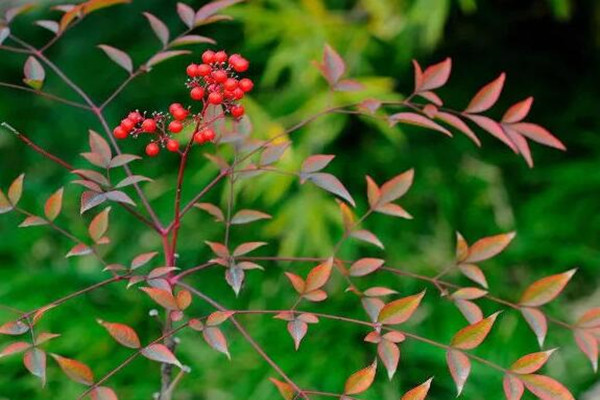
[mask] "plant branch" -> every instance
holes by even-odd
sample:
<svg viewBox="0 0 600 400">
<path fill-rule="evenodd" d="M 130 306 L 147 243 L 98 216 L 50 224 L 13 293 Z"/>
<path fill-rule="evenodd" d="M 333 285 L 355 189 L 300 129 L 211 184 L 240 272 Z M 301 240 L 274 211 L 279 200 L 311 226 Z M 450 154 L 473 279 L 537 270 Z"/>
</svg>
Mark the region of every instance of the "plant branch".
<svg viewBox="0 0 600 400">
<path fill-rule="evenodd" d="M 79 108 L 90 111 L 91 109 L 88 105 L 83 104 L 68 100 L 50 93 L 23 86 L 13 84 L 4 82 L 0 82 L 0 86 L 28 92 L 36 94 L 49 99 L 69 105 L 73 107 Z"/>
</svg>

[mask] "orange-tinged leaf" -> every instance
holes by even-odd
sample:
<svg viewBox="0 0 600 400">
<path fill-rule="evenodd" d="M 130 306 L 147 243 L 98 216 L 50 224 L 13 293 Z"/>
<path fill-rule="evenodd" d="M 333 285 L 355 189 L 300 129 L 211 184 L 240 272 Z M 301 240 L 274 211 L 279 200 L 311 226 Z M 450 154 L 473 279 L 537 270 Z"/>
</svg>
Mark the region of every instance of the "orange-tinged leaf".
<svg viewBox="0 0 600 400">
<path fill-rule="evenodd" d="M 380 205 L 375 208 L 375 211 L 384 214 L 402 218 L 409 219 L 413 218 L 409 213 L 400 206 L 392 203 L 387 203 L 389 204 Z"/>
<path fill-rule="evenodd" d="M 573 332 L 576 343 L 579 348 L 586 356 L 590 361 L 592 365 L 594 372 L 596 373 L 598 369 L 598 363 L 599 349 L 598 340 L 593 334 L 581 329 L 577 329 Z"/>
<path fill-rule="evenodd" d="M 354 238 L 363 242 L 371 244 L 380 248 L 380 249 L 384 249 L 384 246 L 380 239 L 371 232 L 367 230 L 355 230 L 350 233 L 350 236 Z"/>
<path fill-rule="evenodd" d="M 473 264 L 459 264 L 458 268 L 461 272 L 464 275 L 471 280 L 477 283 L 483 287 L 487 289 L 488 285 L 486 278 L 483 272 L 477 265 Z"/>
<path fill-rule="evenodd" d="M 209 326 L 217 326 L 228 320 L 229 318 L 235 314 L 235 312 L 233 311 L 215 311 L 209 315 L 206 321 L 206 325 Z"/>
<path fill-rule="evenodd" d="M 19 227 L 27 227 L 36 226 L 47 225 L 48 221 L 40 217 L 31 215 L 33 216 L 31 216 L 26 217 L 26 218 L 20 225 L 19 223 Z"/>
<path fill-rule="evenodd" d="M 60 356 L 56 354 L 50 354 L 56 361 L 67 376 L 74 381 L 88 386 L 93 385 L 94 381 L 94 377 L 92 372 L 90 368 L 86 365 L 78 361 Z"/>
<path fill-rule="evenodd" d="M 297 293 L 301 294 L 304 293 L 305 289 L 305 283 L 303 279 L 297 275 L 292 273 L 286 272 L 285 275 L 287 276 Z"/>
<path fill-rule="evenodd" d="M 600 327 L 600 307 L 596 307 L 589 310 L 582 315 L 577 321 L 577 326 L 584 328 L 591 328 Z"/>
<path fill-rule="evenodd" d="M 364 291 L 364 295 L 366 296 L 373 297 L 378 297 L 390 295 L 398 293 L 397 292 L 397 291 L 384 287 L 373 287 Z"/>
<path fill-rule="evenodd" d="M 61 335 L 47 332 L 42 332 L 37 335 L 35 342 L 36 345 L 40 345 L 48 341 L 58 337 Z"/>
<path fill-rule="evenodd" d="M 373 208 L 378 204 L 380 197 L 381 193 L 380 189 L 373 179 L 369 176 L 366 176 L 367 186 L 367 190 L 368 202 L 370 207 Z"/>
<path fill-rule="evenodd" d="M 407 192 L 412 185 L 414 177 L 414 169 L 409 170 L 400 174 L 388 181 L 382 185 L 380 191 L 379 204 L 384 204 L 392 202 L 398 199 L 407 193 Z"/>
<path fill-rule="evenodd" d="M 133 270 L 143 266 L 153 259 L 154 257 L 158 255 L 158 252 L 150 252 L 148 253 L 144 253 L 137 256 L 132 260 L 130 267 Z"/>
<path fill-rule="evenodd" d="M 413 112 L 401 112 L 389 116 L 388 120 L 391 126 L 393 126 L 398 123 L 402 123 L 422 127 L 441 132 L 451 137 L 452 133 L 448 130 L 442 126 L 433 121 L 427 117 Z"/>
<path fill-rule="evenodd" d="M 3 214 L 8 212 L 12 210 L 13 208 L 8 199 L 2 191 L 0 189 L 0 214 Z"/>
<path fill-rule="evenodd" d="M 30 373 L 42 380 L 42 386 L 44 386 L 46 381 L 46 353 L 38 348 L 32 348 L 26 352 L 23 358 L 24 365 L 28 369 Z"/>
<path fill-rule="evenodd" d="M 193 205 L 195 206 L 194 207 L 201 209 L 205 211 L 214 217 L 216 221 L 221 222 L 225 220 L 224 214 L 220 208 L 210 203 L 197 203 Z"/>
<path fill-rule="evenodd" d="M 439 63 L 426 68 L 422 75 L 421 79 L 417 79 L 421 81 L 421 83 L 416 91 L 423 91 L 435 89 L 445 85 L 449 78 L 451 71 L 452 63 L 450 58 L 446 58 L 445 60 Z"/>
<path fill-rule="evenodd" d="M 481 147 L 481 142 L 475 134 L 467 124 L 462 120 L 458 117 L 452 114 L 441 111 L 437 111 L 436 118 L 442 121 L 458 130 L 464 134 L 474 142 L 477 146 Z"/>
<path fill-rule="evenodd" d="M 411 317 L 418 307 L 426 291 L 422 291 L 421 293 L 396 300 L 389 303 L 384 306 L 379 313 L 377 320 L 379 323 L 390 325 L 403 323 Z"/>
<path fill-rule="evenodd" d="M 248 242 L 240 245 L 234 250 L 233 255 L 234 257 L 238 257 L 244 255 L 257 249 L 268 244 L 269 243 L 263 242 Z"/>
<path fill-rule="evenodd" d="M 55 220 L 60 213 L 62 208 L 63 188 L 60 188 L 59 190 L 49 197 L 45 204 L 45 208 L 44 209 L 46 217 L 51 221 Z"/>
<path fill-rule="evenodd" d="M 525 375 L 521 376 L 521 379 L 529 391 L 530 391 L 540 399 L 543 400 L 575 400 L 572 394 L 560 383 L 553 379 L 543 375 L 530 374 L 532 375 Z"/>
<path fill-rule="evenodd" d="M 334 259 L 330 258 L 324 262 L 313 268 L 310 272 L 307 277 L 305 286 L 304 291 L 309 292 L 319 289 L 326 284 L 330 277 Z"/>
<path fill-rule="evenodd" d="M 539 280 L 530 285 L 525 291 L 522 296 L 519 304 L 530 307 L 537 307 L 546 304 L 558 296 L 575 273 L 577 269 L 573 269 L 566 272 L 546 277 Z"/>
<path fill-rule="evenodd" d="M 478 93 L 473 98 L 467 107 L 464 112 L 469 113 L 479 113 L 487 110 L 495 104 L 500 95 L 506 78 L 505 73 L 501 73 L 500 76 L 480 89 Z"/>
<path fill-rule="evenodd" d="M 468 287 L 466 288 L 462 288 L 455 291 L 451 296 L 454 299 L 468 300 L 472 300 L 480 298 L 486 295 L 488 292 L 484 290 L 478 288 L 472 287 Z"/>
<path fill-rule="evenodd" d="M 9 187 L 7 194 L 9 200 L 12 205 L 16 205 L 19 201 L 22 195 L 24 178 L 26 174 L 21 174 L 13 181 Z"/>
<path fill-rule="evenodd" d="M 15 342 L 10 344 L 5 347 L 0 352 L 0 358 L 23 352 L 31 347 L 31 344 L 26 342 Z"/>
<path fill-rule="evenodd" d="M 503 381 L 503 387 L 505 394 L 507 400 L 520 400 L 524 392 L 524 386 L 522 382 L 516 377 L 509 374 L 505 374 Z"/>
<path fill-rule="evenodd" d="M 174 310 L 178 309 L 177 301 L 171 293 L 166 290 L 150 287 L 143 287 L 139 289 L 146 293 L 157 303 L 163 307 L 167 309 Z"/>
<path fill-rule="evenodd" d="M 456 251 L 455 249 L 457 263 L 458 262 L 463 262 L 468 256 L 469 252 L 469 248 L 468 244 L 462 235 L 458 232 L 456 232 Z"/>
<path fill-rule="evenodd" d="M 323 290 L 319 289 L 304 293 L 302 297 L 310 301 L 317 302 L 324 301 L 327 297 L 327 293 Z"/>
<path fill-rule="evenodd" d="M 179 309 L 180 310 L 184 310 L 188 308 L 192 301 L 192 297 L 191 293 L 187 290 L 185 289 L 181 289 L 176 295 L 176 302 Z"/>
<path fill-rule="evenodd" d="M 447 352 L 446 359 L 448 367 L 455 383 L 457 388 L 457 396 L 460 395 L 469 376 L 471 368 L 471 364 L 469 359 L 463 352 L 455 350 L 451 350 Z"/>
<path fill-rule="evenodd" d="M 20 335 L 25 333 L 29 331 L 29 326 L 21 321 L 9 321 L 0 326 L 0 334 L 11 335 Z"/>
<path fill-rule="evenodd" d="M 349 272 L 351 276 L 357 277 L 364 276 L 376 271 L 384 264 L 384 260 L 376 258 L 362 258 L 353 263 L 351 267 Z"/>
<path fill-rule="evenodd" d="M 224 258 L 228 258 L 230 254 L 229 255 L 229 251 L 225 245 L 221 243 L 207 241 L 205 242 L 218 257 Z"/>
<path fill-rule="evenodd" d="M 384 308 L 385 304 L 382 300 L 378 298 L 368 297 L 363 297 L 361 300 L 364 309 L 372 322 L 377 322 L 378 316 L 383 308 Z"/>
<path fill-rule="evenodd" d="M 158 343 L 148 345 L 141 350 L 141 354 L 145 357 L 151 360 L 166 364 L 170 364 L 178 366 L 179 368 L 183 368 L 181 364 L 169 349 L 165 345 Z"/>
<path fill-rule="evenodd" d="M 226 355 L 229 359 L 231 358 L 228 349 L 227 341 L 225 337 L 220 329 L 216 327 L 206 327 L 203 331 L 203 336 L 206 342 L 214 349 Z"/>
<path fill-rule="evenodd" d="M 97 10 L 121 4 L 126 4 L 131 2 L 131 0 L 89 0 L 83 4 L 83 10 L 86 15 Z"/>
<path fill-rule="evenodd" d="M 547 351 L 532 353 L 524 356 L 520 358 L 515 362 L 511 365 L 510 370 L 515 373 L 520 374 L 530 374 L 535 372 L 542 368 L 549 358 L 554 352 L 557 349 L 552 349 Z"/>
<path fill-rule="evenodd" d="M 498 312 L 474 324 L 468 326 L 460 330 L 453 338 L 450 345 L 458 349 L 467 350 L 474 349 L 482 343 L 489 333 L 499 313 Z"/>
<path fill-rule="evenodd" d="M 274 378 L 269 378 L 269 379 L 277 388 L 284 400 L 293 400 L 296 392 L 290 384 L 280 381 Z"/>
<path fill-rule="evenodd" d="M 108 387 L 102 387 L 102 386 L 96 388 L 90 392 L 90 395 L 92 400 L 118 400 L 118 398 L 114 391 L 110 388 Z"/>
<path fill-rule="evenodd" d="M 533 102 L 533 97 L 529 97 L 513 105 L 505 112 L 505 113 L 501 121 L 504 123 L 514 123 L 518 122 L 522 120 L 526 117 L 530 110 Z"/>
<path fill-rule="evenodd" d="M 400 359 L 400 350 L 396 344 L 386 339 L 380 341 L 377 347 L 378 354 L 387 371 L 389 380 L 391 380 L 395 373 Z"/>
<path fill-rule="evenodd" d="M 429 380 L 405 393 L 401 400 L 425 400 L 430 388 L 431 383 L 434 378 L 430 378 Z"/>
<path fill-rule="evenodd" d="M 317 172 L 325 168 L 335 157 L 335 155 L 330 155 L 321 154 L 317 155 L 313 155 L 308 157 L 303 163 L 301 167 L 301 173 L 305 174 L 308 173 L 312 173 Z"/>
<path fill-rule="evenodd" d="M 106 232 L 108 228 L 109 222 L 109 215 L 111 208 L 107 207 L 95 217 L 91 222 L 88 229 L 89 234 L 92 239 L 97 242 L 103 237 Z"/>
<path fill-rule="evenodd" d="M 517 233 L 511 231 L 510 233 L 502 234 L 483 238 L 477 241 L 469 248 L 469 252 L 465 262 L 472 263 L 486 260 L 493 257 L 503 251 L 510 243 Z"/>
<path fill-rule="evenodd" d="M 139 338 L 135 330 L 128 326 L 123 324 L 106 322 L 98 319 L 98 323 L 102 325 L 115 340 L 124 346 L 131 348 L 140 348 L 141 346 Z"/>
<path fill-rule="evenodd" d="M 371 365 L 365 368 L 360 370 L 349 377 L 345 383 L 344 394 L 349 395 L 361 393 L 367 390 L 372 384 L 374 380 L 377 367 L 377 363 L 375 360 Z"/>
<path fill-rule="evenodd" d="M 512 128 L 522 135 L 528 138 L 541 144 L 561 150 L 566 150 L 564 144 L 547 130 L 540 126 L 535 124 L 523 122 L 520 122 L 509 125 Z"/>
<path fill-rule="evenodd" d="M 518 151 L 523 157 L 530 168 L 534 165 L 533 159 L 529 145 L 526 139 L 520 134 L 515 130 L 510 127 L 510 125 L 502 124 L 502 128 L 508 137 L 515 145 Z"/>
<path fill-rule="evenodd" d="M 540 348 L 543 347 L 548 328 L 547 320 L 544 313 L 537 309 L 533 308 L 524 307 L 520 309 L 524 318 L 533 331 L 537 338 Z"/>
</svg>

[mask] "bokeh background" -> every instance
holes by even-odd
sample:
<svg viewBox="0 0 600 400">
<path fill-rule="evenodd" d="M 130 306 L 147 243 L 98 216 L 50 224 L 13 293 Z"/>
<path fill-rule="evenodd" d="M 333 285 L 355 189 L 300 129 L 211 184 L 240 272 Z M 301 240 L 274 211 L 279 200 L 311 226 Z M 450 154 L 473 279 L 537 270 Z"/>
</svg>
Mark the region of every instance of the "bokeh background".
<svg viewBox="0 0 600 400">
<path fill-rule="evenodd" d="M 598 100 L 600 96 L 600 3 L 592 0 L 252 0 L 228 10 L 235 20 L 199 28 L 198 33 L 216 38 L 220 47 L 245 54 L 252 62 L 251 74 L 258 84 L 247 105 L 257 137 L 267 138 L 325 106 L 331 100 L 325 83 L 310 61 L 320 58 L 324 43 L 331 43 L 347 61 L 350 73 L 366 85 L 368 96 L 397 99 L 412 89 L 411 59 L 417 58 L 425 65 L 452 56 L 454 65 L 451 81 L 441 93 L 448 104 L 463 108 L 478 88 L 505 70 L 509 76 L 495 115 L 530 94 L 536 98 L 530 119 L 545 125 L 566 143 L 567 153 L 533 145 L 536 168 L 530 169 L 506 147 L 484 134 L 481 150 L 458 133 L 454 139 L 419 129 L 391 128 L 370 120 L 340 115 L 322 118 L 294 135 L 295 145 L 282 162 L 283 168 L 295 168 L 310 153 L 338 154 L 330 170 L 338 175 L 359 201 L 358 209 L 365 209 L 365 173 L 381 182 L 413 166 L 416 171 L 415 185 L 401 203 L 415 218 L 411 221 L 375 216 L 365 224 L 386 243 L 388 264 L 433 276 L 452 259 L 455 229 L 461 231 L 469 240 L 515 229 L 519 234 L 507 251 L 483 264 L 494 294 L 515 301 L 530 281 L 578 266 L 578 273 L 562 296 L 546 308 L 551 315 L 570 322 L 584 309 L 600 304 L 600 146 Z M 71 244 L 44 228 L 17 229 L 20 218 L 10 213 L 0 217 L 0 303 L 27 311 L 106 277 L 93 258 L 64 259 Z M 239 207 L 262 209 L 276 216 L 272 220 L 233 231 L 232 241 L 267 240 L 272 244 L 260 254 L 327 255 L 342 230 L 335 201 L 318 190 L 281 176 L 264 176 L 242 184 L 238 196 Z M 162 18 L 175 33 L 183 29 L 173 1 L 141 0 L 94 14 L 49 51 L 49 55 L 96 99 L 105 98 L 126 75 L 94 46 L 103 42 L 127 50 L 137 63 L 146 60 L 159 46 L 141 12 L 147 10 Z M 117 345 L 94 320 L 98 318 L 133 325 L 145 341 L 157 337 L 160 327 L 147 315 L 153 304 L 136 290 L 116 286 L 104 288 L 60 307 L 41 321 L 42 329 L 63 334 L 46 349 L 87 362 L 100 377 L 128 356 L 129 351 Z M 340 392 L 346 377 L 371 361 L 375 347 L 362 343 L 363 330 L 326 321 L 311 327 L 300 351 L 295 353 L 284 323 L 267 317 L 240 317 L 259 343 L 302 385 Z M 279 396 L 266 378 L 275 375 L 233 329 L 227 327 L 233 362 L 210 349 L 196 333 L 182 333 L 179 358 L 193 370 L 181 383 L 176 399 L 275 399 Z M 87 129 L 101 129 L 91 115 L 26 93 L 1 89 L 0 117 L 78 167 L 86 165 L 78 153 L 87 150 Z M 78 216 L 78 187 L 68 183 L 72 178 L 4 132 L 0 136 L 0 185 L 4 190 L 21 171 L 27 173 L 23 207 L 40 212 L 44 200 L 60 186 L 66 185 L 65 210 L 57 223 L 83 236 L 90 216 Z M 200 273 L 190 281 L 231 308 L 274 308 L 290 306 L 294 296 L 281 271 L 288 269 L 306 273 L 312 265 L 264 264 L 267 271 L 250 273 L 243 292 L 237 300 L 217 269 Z M 362 398 L 390 400 L 434 375 L 430 399 L 448 399 L 456 393 L 441 351 L 418 343 L 404 343 L 399 371 L 390 383 L 381 372 L 374 387 Z M 106 112 L 115 125 L 129 109 L 165 109 L 170 102 L 186 99 L 183 69 L 192 58 L 183 58 L 160 65 L 131 84 Z M 561 347 L 546 368 L 546 373 L 563 381 L 579 400 L 600 399 L 598 380 L 587 360 L 577 349 L 569 332 L 551 325 L 546 348 Z M 0 400 L 74 399 L 83 389 L 50 366 L 46 390 L 23 368 L 18 356 L 0 360 Z M 535 338 L 518 314 L 506 311 L 486 342 L 475 353 L 505 366 L 537 347 Z M 105 250 L 108 260 L 126 262 L 141 252 L 159 249 L 159 239 L 114 207 L 111 224 L 112 243 Z M 446 343 L 466 321 L 430 287 L 424 306 L 406 329 Z M 136 163 L 134 170 L 157 179 L 144 187 L 164 220 L 170 219 L 177 158 L 167 155 Z M 190 212 L 182 232 L 180 265 L 190 267 L 210 257 L 203 240 L 222 238 L 222 228 L 200 211 Z M 158 366 L 140 358 L 109 381 L 123 399 L 149 399 L 158 386 Z M 500 374 L 476 363 L 462 398 L 473 400 L 503 399 Z M 315 309 L 363 318 L 362 312 L 339 278 L 333 279 L 331 300 Z M 37 45 L 49 40 L 48 32 L 31 24 L 36 19 L 59 18 L 40 7 L 15 22 L 14 32 Z M 214 177 L 215 169 L 197 151 L 185 183 L 188 196 Z M 24 57 L 0 51 L 0 81 L 20 83 Z M 408 295 L 421 290 L 425 284 L 405 279 L 384 277 L 379 281 Z M 343 248 L 345 258 L 382 254 L 354 243 Z M 75 100 L 75 96 L 50 73 L 45 88 Z M 142 142 L 125 143 L 126 152 L 142 153 Z M 192 311 L 200 316 L 211 310 L 196 300 Z M 222 190 L 212 192 L 210 201 L 223 203 Z M 486 314 L 498 309 L 498 305 L 482 302 Z M 332 100 L 343 104 L 355 97 L 342 95 Z M 0 321 L 11 319 L 11 314 L 0 309 Z M 0 10 L 18 2 L 2 0 Z M 461 276 L 450 276 L 457 283 L 468 284 Z M 186 1 L 197 9 L 204 1 Z M 205 47 L 193 47 L 195 58 Z"/>
</svg>

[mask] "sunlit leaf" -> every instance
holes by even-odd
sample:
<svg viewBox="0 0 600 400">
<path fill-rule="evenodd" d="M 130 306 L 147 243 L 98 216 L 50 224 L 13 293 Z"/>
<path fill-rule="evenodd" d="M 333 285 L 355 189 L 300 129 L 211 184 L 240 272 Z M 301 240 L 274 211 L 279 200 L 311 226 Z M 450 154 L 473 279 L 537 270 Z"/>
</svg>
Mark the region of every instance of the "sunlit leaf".
<svg viewBox="0 0 600 400">
<path fill-rule="evenodd" d="M 446 359 L 449 369 L 457 388 L 457 395 L 460 395 L 469 376 L 471 369 L 471 364 L 469 359 L 463 352 L 455 350 L 449 350 L 446 355 Z"/>
<path fill-rule="evenodd" d="M 375 258 L 363 258 L 352 264 L 349 272 L 351 276 L 359 277 L 360 276 L 364 276 L 376 271 L 384 264 L 384 260 Z"/>
<path fill-rule="evenodd" d="M 466 300 L 459 300 L 454 300 L 454 303 L 460 311 L 470 324 L 473 324 L 482 320 L 483 318 L 483 314 L 480 308 L 474 303 L 470 301 Z"/>
<path fill-rule="evenodd" d="M 98 321 L 108 332 L 115 340 L 124 346 L 131 348 L 140 348 L 141 346 L 139 338 L 136 332 L 130 327 L 126 325 L 118 323 L 112 323 L 99 320 Z"/>
<path fill-rule="evenodd" d="M 221 222 L 225 220 L 225 217 L 222 210 L 218 207 L 212 204 L 208 203 L 198 203 L 194 204 L 194 208 L 195 207 L 205 211 L 214 217 L 216 221 Z"/>
<path fill-rule="evenodd" d="M 165 290 L 157 288 L 149 287 L 143 287 L 139 289 L 146 293 L 157 303 L 163 307 L 167 309 L 173 310 L 177 310 L 178 306 L 176 300 L 173 295 L 169 292 Z"/>
<path fill-rule="evenodd" d="M 524 307 L 520 309 L 524 318 L 533 331 L 537 338 L 540 348 L 543 347 L 548 328 L 547 319 L 544 313 L 537 309 L 533 308 Z"/>
<path fill-rule="evenodd" d="M 577 321 L 577 326 L 584 328 L 591 328 L 600 327 L 600 307 L 596 307 L 589 310 L 582 315 Z"/>
<path fill-rule="evenodd" d="M 463 133 L 474 142 L 477 146 L 481 146 L 481 142 L 475 134 L 467 124 L 462 120 L 458 117 L 452 114 L 442 111 L 438 111 L 435 117 L 440 120 L 453 127 Z"/>
<path fill-rule="evenodd" d="M 431 383 L 434 378 L 430 378 L 429 380 L 407 392 L 400 400 L 425 400 L 430 388 Z"/>
<path fill-rule="evenodd" d="M 389 303 L 384 306 L 379 313 L 377 320 L 380 323 L 390 325 L 399 324 L 404 322 L 410 318 L 416 310 L 425 294 L 425 290 L 421 293 L 396 300 Z"/>
<path fill-rule="evenodd" d="M 121 188 L 125 187 L 142 182 L 150 182 L 153 180 L 149 178 L 144 176 L 138 175 L 132 175 L 125 178 L 118 183 L 115 187 L 116 188 Z"/>
<path fill-rule="evenodd" d="M 533 307 L 537 307 L 546 304 L 558 296 L 575 273 L 577 269 L 573 269 L 566 272 L 543 278 L 535 282 L 528 287 L 523 294 L 519 303 L 524 306 Z"/>
<path fill-rule="evenodd" d="M 535 372 L 542 368 L 549 358 L 553 353 L 556 349 L 546 351 L 533 353 L 524 356 L 520 358 L 515 362 L 511 365 L 510 370 L 515 373 L 520 374 L 530 374 Z"/>
<path fill-rule="evenodd" d="M 90 368 L 86 365 L 78 361 L 60 356 L 56 354 L 50 354 L 56 361 L 67 376 L 74 381 L 88 386 L 93 385 L 94 381 L 94 377 L 92 372 Z"/>
<path fill-rule="evenodd" d="M 305 283 L 303 279 L 297 275 L 292 273 L 286 272 L 285 273 L 285 274 L 292 284 L 292 285 L 296 291 L 300 294 L 304 293 L 305 289 Z"/>
<path fill-rule="evenodd" d="M 519 122 L 525 118 L 528 114 L 531 108 L 533 101 L 533 97 L 528 97 L 526 99 L 514 104 L 507 110 L 503 116 L 501 121 L 504 123 L 514 123 Z"/>
<path fill-rule="evenodd" d="M 505 374 L 503 381 L 503 387 L 505 394 L 507 400 L 521 400 L 522 396 L 524 392 L 524 386 L 522 382 L 516 377 L 509 374 Z"/>
<path fill-rule="evenodd" d="M 269 378 L 269 379 L 277 388 L 284 400 L 293 400 L 295 397 L 295 393 L 296 393 L 292 386 L 287 383 L 278 380 L 273 378 Z"/>
<path fill-rule="evenodd" d="M 467 288 L 462 288 L 455 291 L 451 296 L 453 299 L 472 300 L 480 298 L 486 295 L 487 291 L 478 288 L 472 287 L 465 287 Z"/>
<path fill-rule="evenodd" d="M 421 82 L 417 87 L 419 89 L 414 91 L 422 91 L 436 89 L 446 84 L 449 78 L 451 72 L 452 64 L 450 57 L 445 59 L 445 60 L 439 63 L 426 68 L 422 75 L 420 79 L 416 79 Z"/>
<path fill-rule="evenodd" d="M 460 330 L 453 338 L 451 342 L 451 346 L 464 350 L 468 350 L 476 348 L 484 341 L 491 329 L 499 313 L 495 313 L 488 317 L 474 324 L 468 326 Z"/>
<path fill-rule="evenodd" d="M 505 73 L 502 73 L 498 78 L 481 88 L 468 105 L 464 112 L 469 113 L 479 113 L 487 110 L 495 104 L 500 95 L 506 78 Z"/>
<path fill-rule="evenodd" d="M 345 384 L 344 393 L 345 394 L 349 395 L 361 393 L 367 390 L 372 384 L 374 380 L 377 367 L 377 363 L 375 360 L 371 365 L 351 375 L 347 380 Z"/>
<path fill-rule="evenodd" d="M 530 375 L 525 375 L 521 376 L 521 379 L 529 391 L 530 391 L 535 395 L 542 400 L 575 400 L 571 393 L 560 383 L 549 377 L 541 375 L 532 374 Z"/>
<path fill-rule="evenodd" d="M 148 345 L 141 350 L 141 354 L 147 358 L 151 360 L 166 364 L 170 364 L 178 366 L 179 368 L 183 368 L 181 364 L 169 349 L 165 345 L 157 343 Z"/>
<path fill-rule="evenodd" d="M 331 272 L 333 264 L 333 259 L 329 258 L 328 260 L 324 262 L 313 268 L 310 272 L 307 277 L 305 286 L 304 291 L 309 292 L 319 289 L 326 284 L 329 279 Z"/>
<path fill-rule="evenodd" d="M 92 248 L 84 244 L 77 244 L 68 252 L 66 256 L 67 258 L 75 256 L 83 256 L 88 255 L 93 253 L 93 252 Z"/>
<path fill-rule="evenodd" d="M 517 233 L 511 232 L 506 234 L 501 234 L 484 238 L 477 241 L 469 248 L 468 255 L 465 262 L 472 263 L 486 260 L 493 257 L 503 251 L 510 243 Z"/>
<path fill-rule="evenodd" d="M 56 21 L 48 20 L 39 20 L 35 22 L 35 24 L 48 30 L 55 34 L 57 34 L 59 30 L 59 25 Z"/>
</svg>

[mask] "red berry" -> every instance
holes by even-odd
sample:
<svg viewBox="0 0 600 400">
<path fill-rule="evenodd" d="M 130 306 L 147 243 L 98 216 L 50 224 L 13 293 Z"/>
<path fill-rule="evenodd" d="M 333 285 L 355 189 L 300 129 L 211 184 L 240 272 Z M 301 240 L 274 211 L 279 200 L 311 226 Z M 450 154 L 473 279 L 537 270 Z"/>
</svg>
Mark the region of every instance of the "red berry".
<svg viewBox="0 0 600 400">
<path fill-rule="evenodd" d="M 251 80 L 247 78 L 244 78 L 240 80 L 239 84 L 240 90 L 241 88 L 244 92 L 248 92 L 252 90 L 254 85 L 252 81 Z"/>
<path fill-rule="evenodd" d="M 217 71 L 213 71 L 211 75 L 214 80 L 218 83 L 222 83 L 226 82 L 228 78 L 226 72 L 222 70 L 215 70 Z"/>
<path fill-rule="evenodd" d="M 206 64 L 202 64 L 197 67 L 197 72 L 198 76 L 206 76 L 210 74 L 212 70 L 212 68 L 210 65 Z"/>
<path fill-rule="evenodd" d="M 168 130 L 173 133 L 180 133 L 183 128 L 183 124 L 179 121 L 171 121 L 168 126 Z"/>
<path fill-rule="evenodd" d="M 232 54 L 229 58 L 229 64 L 232 65 L 237 62 L 240 58 L 242 58 L 240 54 L 236 53 L 237 54 Z"/>
<path fill-rule="evenodd" d="M 232 78 L 228 78 L 224 83 L 223 85 L 225 89 L 231 91 L 235 90 L 238 86 L 238 82 L 236 79 Z"/>
<path fill-rule="evenodd" d="M 180 145 L 178 141 L 173 139 L 169 139 L 167 142 L 166 147 L 169 151 L 174 152 L 178 151 Z"/>
<path fill-rule="evenodd" d="M 210 50 L 206 50 L 202 55 L 202 61 L 206 64 L 210 64 L 214 62 L 215 60 L 215 54 L 214 52 Z"/>
<path fill-rule="evenodd" d="M 177 108 L 172 114 L 173 116 L 176 120 L 181 121 L 186 119 L 189 113 L 189 111 L 183 108 Z"/>
<path fill-rule="evenodd" d="M 216 105 L 221 104 L 223 100 L 223 96 L 221 94 L 214 92 L 209 94 L 208 99 L 209 103 Z"/>
<path fill-rule="evenodd" d="M 211 129 L 205 129 L 205 130 L 201 132 L 201 134 L 205 142 L 209 141 L 213 141 L 215 138 L 215 132 Z"/>
<path fill-rule="evenodd" d="M 143 120 L 143 117 L 138 111 L 129 113 L 127 119 L 128 119 L 137 124 Z"/>
<path fill-rule="evenodd" d="M 145 132 L 150 133 L 155 132 L 157 127 L 156 122 L 154 119 L 147 118 L 149 119 L 145 119 L 142 123 L 142 130 Z"/>
<path fill-rule="evenodd" d="M 224 98 L 229 99 L 233 99 L 235 95 L 234 96 L 234 92 L 229 90 L 225 90 L 223 93 Z"/>
<path fill-rule="evenodd" d="M 148 156 L 153 157 L 157 156 L 158 155 L 160 151 L 160 147 L 156 143 L 152 142 L 147 145 L 145 151 Z"/>
<path fill-rule="evenodd" d="M 237 58 L 232 64 L 232 66 L 236 72 L 244 72 L 248 70 L 249 66 L 249 62 L 245 59 L 241 57 Z"/>
<path fill-rule="evenodd" d="M 188 65 L 186 69 L 186 71 L 187 75 L 191 78 L 198 76 L 198 66 L 199 65 L 191 63 L 193 64 Z"/>
<path fill-rule="evenodd" d="M 244 92 L 242 89 L 238 88 L 233 91 L 234 98 L 237 100 L 239 100 L 243 98 L 245 93 Z"/>
<path fill-rule="evenodd" d="M 198 144 L 203 144 L 205 142 L 204 138 L 202 134 L 204 132 L 196 132 L 194 135 L 194 141 Z"/>
<path fill-rule="evenodd" d="M 228 57 L 226 52 L 224 51 L 218 51 L 218 52 L 214 54 L 214 62 L 221 63 L 222 63 L 226 62 Z"/>
<path fill-rule="evenodd" d="M 177 109 L 183 108 L 184 107 L 180 104 L 182 103 L 174 103 L 169 106 L 169 111 L 172 115 Z"/>
<path fill-rule="evenodd" d="M 205 92 L 203 87 L 194 87 L 190 92 L 190 97 L 194 100 L 199 101 L 203 99 Z"/>
<path fill-rule="evenodd" d="M 238 118 L 244 115 L 245 111 L 245 110 L 243 106 L 233 106 L 230 111 L 232 116 L 236 118 Z"/>
<path fill-rule="evenodd" d="M 127 131 L 121 126 L 117 126 L 113 131 L 113 135 L 118 139 L 124 139 L 128 137 L 128 131 Z"/>
<path fill-rule="evenodd" d="M 135 126 L 135 122 L 128 118 L 122 120 L 120 126 L 125 130 L 128 132 L 132 130 Z"/>
</svg>

